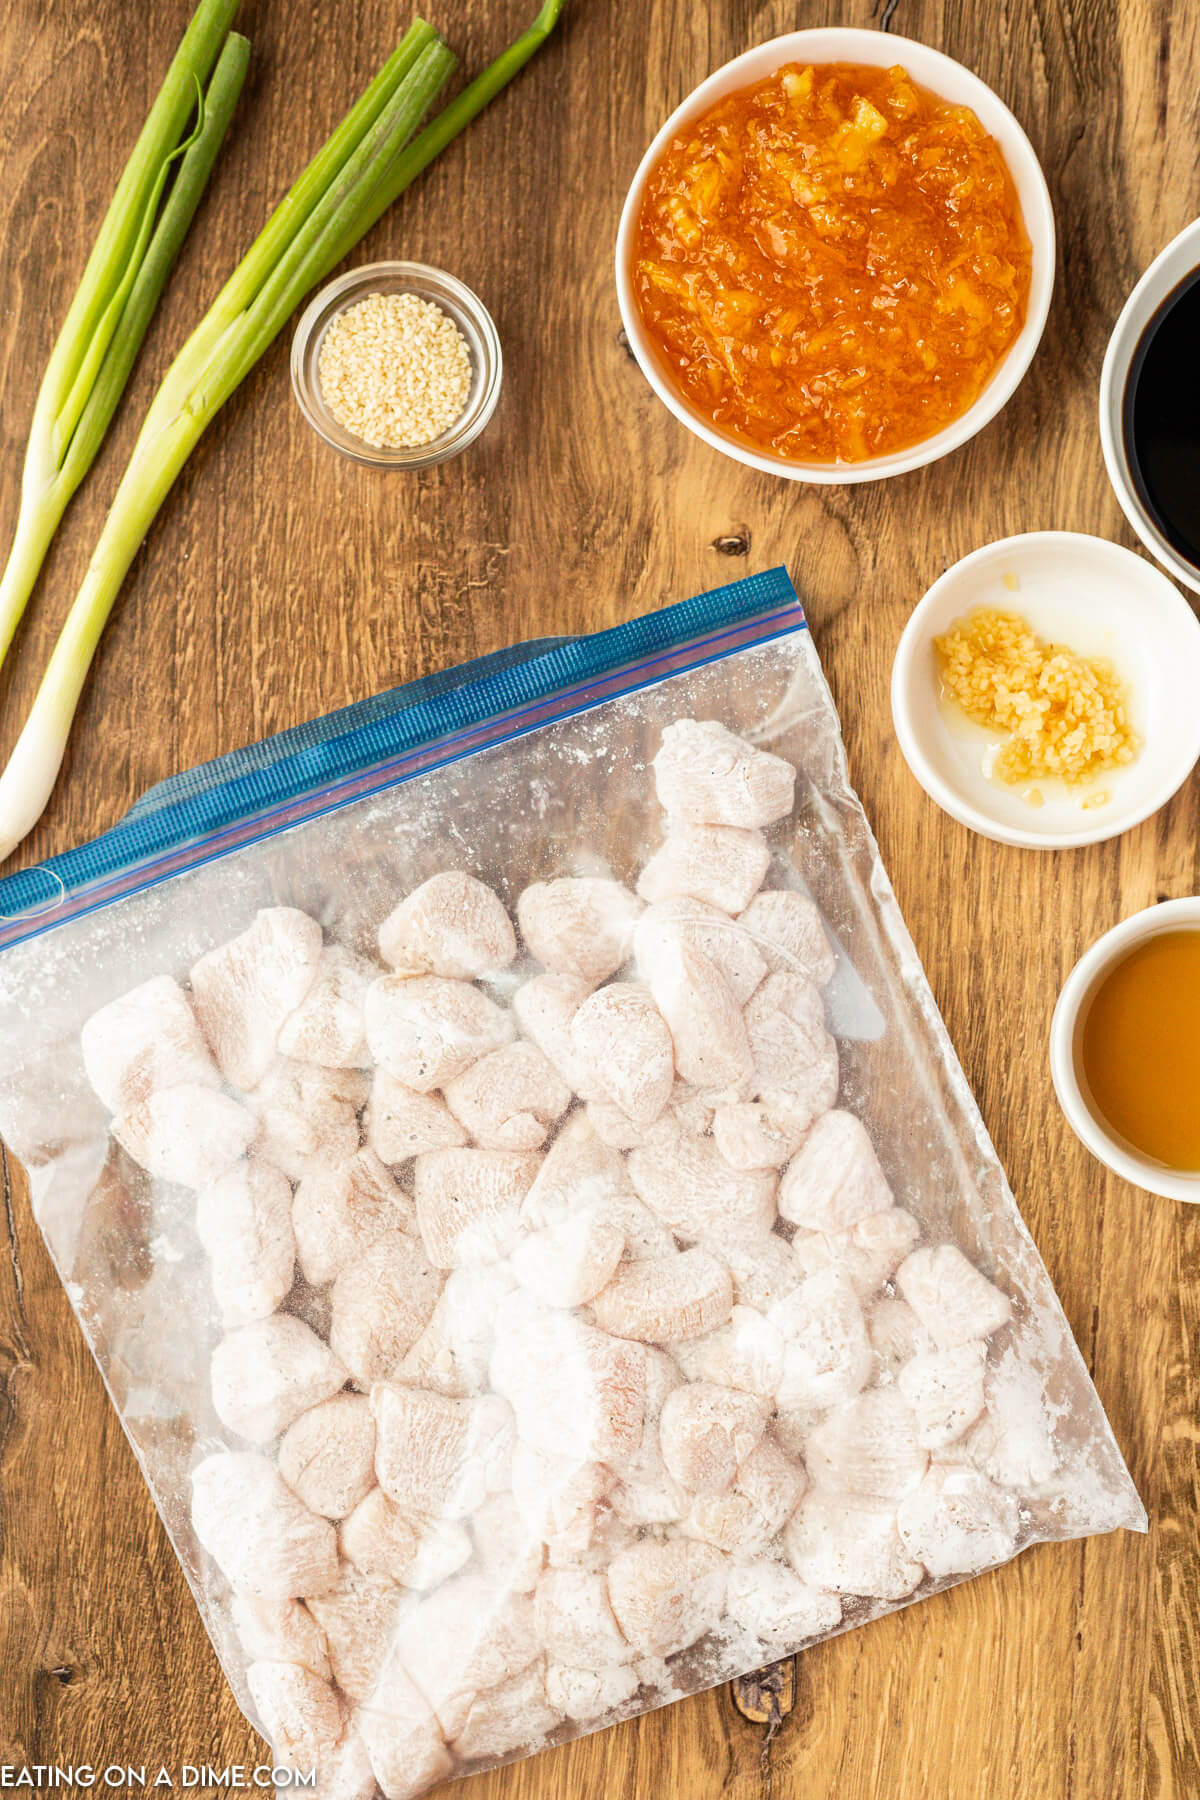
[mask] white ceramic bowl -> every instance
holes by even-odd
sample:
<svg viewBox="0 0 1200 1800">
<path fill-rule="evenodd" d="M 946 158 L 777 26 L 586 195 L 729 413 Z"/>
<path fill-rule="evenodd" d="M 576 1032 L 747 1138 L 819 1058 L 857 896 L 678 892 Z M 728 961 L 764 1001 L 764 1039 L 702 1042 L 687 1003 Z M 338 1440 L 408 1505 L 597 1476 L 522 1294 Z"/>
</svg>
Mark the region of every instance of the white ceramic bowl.
<svg viewBox="0 0 1200 1800">
<path fill-rule="evenodd" d="M 1111 334 L 1103 363 L 1099 397 L 1099 420 L 1104 460 L 1116 497 L 1129 523 L 1153 556 L 1179 581 L 1200 593 L 1200 568 L 1186 559 L 1165 539 L 1145 507 L 1132 478 L 1124 441 L 1124 400 L 1130 366 L 1146 326 L 1174 289 L 1200 266 L 1200 220 L 1195 221 L 1175 237 L 1149 266 L 1130 295 Z"/>
<path fill-rule="evenodd" d="M 1055 261 L 1055 227 L 1049 192 L 1040 164 L 1024 131 L 997 95 L 964 66 L 924 44 L 867 28 L 827 27 L 788 33 L 751 49 L 714 72 L 671 115 L 651 143 L 636 172 L 623 207 L 616 244 L 616 278 L 619 303 L 627 339 L 643 371 L 659 398 L 689 430 L 718 451 L 752 468 L 794 480 L 822 484 L 858 483 L 907 472 L 943 457 L 979 432 L 1008 401 L 1028 368 L 1043 331 L 1053 288 Z M 766 77 L 791 62 L 812 63 L 847 62 L 886 67 L 901 63 L 916 81 L 950 102 L 969 106 L 1000 147 L 1015 184 L 1032 250 L 1031 283 L 1025 325 L 978 399 L 962 416 L 938 433 L 902 451 L 856 463 L 831 464 L 795 461 L 752 449 L 715 429 L 677 391 L 641 324 L 630 275 L 633 238 L 646 178 L 675 136 L 722 97 Z"/>
<path fill-rule="evenodd" d="M 1143 940 L 1165 931 L 1200 927 L 1200 896 L 1157 904 L 1130 917 L 1102 936 L 1077 963 L 1061 992 L 1052 1020 L 1050 1050 L 1052 1079 L 1060 1105 L 1077 1136 L 1096 1157 L 1121 1177 L 1153 1194 L 1184 1201 L 1200 1202 L 1200 1175 L 1172 1170 L 1143 1155 L 1112 1131 L 1093 1108 L 1081 1074 L 1079 1048 L 1081 1032 L 1090 1000 L 1105 973 Z"/>
<path fill-rule="evenodd" d="M 891 684 L 893 719 L 903 754 L 922 787 L 952 817 L 985 837 L 1028 848 L 1065 848 L 1112 838 L 1152 815 L 1177 791 L 1200 757 L 1200 627 L 1185 599 L 1160 571 L 1135 553 L 1102 539 L 1066 532 L 1029 533 L 990 544 L 960 560 L 936 581 L 914 610 L 898 644 Z M 1041 637 L 1064 642 L 1082 655 L 1107 657 L 1129 685 L 1132 722 L 1143 744 L 1133 763 L 1106 774 L 1096 786 L 1111 797 L 1106 804 L 1084 810 L 1077 794 L 1040 783 L 1044 804 L 1035 808 L 1020 790 L 988 778 L 982 765 L 995 736 L 954 718 L 939 699 L 940 682 L 932 640 L 956 620 L 983 605 L 1018 612 Z"/>
</svg>

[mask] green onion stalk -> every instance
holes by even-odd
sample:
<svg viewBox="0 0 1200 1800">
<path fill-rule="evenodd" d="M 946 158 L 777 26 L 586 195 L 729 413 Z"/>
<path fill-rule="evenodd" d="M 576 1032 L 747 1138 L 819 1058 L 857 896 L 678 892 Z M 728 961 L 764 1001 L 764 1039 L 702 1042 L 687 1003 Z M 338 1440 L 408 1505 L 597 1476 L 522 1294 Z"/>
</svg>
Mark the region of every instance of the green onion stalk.
<svg viewBox="0 0 1200 1800">
<path fill-rule="evenodd" d="M 556 24 L 563 0 L 547 0 L 533 24 L 414 138 L 412 134 L 456 63 L 452 54 L 431 26 L 416 20 L 393 55 L 282 202 L 174 361 L 150 407 L 78 595 L 70 611 L 25 726 L 0 781 L 0 858 L 8 855 L 37 822 L 53 789 L 85 677 L 125 575 L 163 501 L 204 431 L 313 287 L 326 277 L 413 180 L 524 66 Z"/>
</svg>

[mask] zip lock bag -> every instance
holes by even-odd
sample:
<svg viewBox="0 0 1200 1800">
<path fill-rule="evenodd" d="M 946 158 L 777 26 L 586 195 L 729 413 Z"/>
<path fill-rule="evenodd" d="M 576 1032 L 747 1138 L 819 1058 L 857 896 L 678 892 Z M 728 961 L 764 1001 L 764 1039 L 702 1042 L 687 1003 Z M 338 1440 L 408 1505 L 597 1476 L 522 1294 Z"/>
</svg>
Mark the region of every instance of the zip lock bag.
<svg viewBox="0 0 1200 1800">
<path fill-rule="evenodd" d="M 584 639 L 542 640 L 400 689 L 165 782 L 98 841 L 0 883 L 0 1129 L 28 1172 L 34 1212 L 240 1704 L 283 1762 L 319 1773 L 320 1793 L 405 1800 L 447 1776 L 495 1765 L 721 1682 L 1005 1561 L 1030 1544 L 1147 1523 L 1102 1409 L 958 1065 L 848 776 L 836 714 L 791 583 L 778 569 Z"/>
</svg>

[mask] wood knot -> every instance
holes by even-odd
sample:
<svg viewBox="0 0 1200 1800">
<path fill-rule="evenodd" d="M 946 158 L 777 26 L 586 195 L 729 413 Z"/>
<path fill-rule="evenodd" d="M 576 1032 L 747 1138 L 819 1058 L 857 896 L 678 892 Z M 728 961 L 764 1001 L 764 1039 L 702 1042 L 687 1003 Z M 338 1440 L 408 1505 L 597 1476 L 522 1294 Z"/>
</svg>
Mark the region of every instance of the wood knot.
<svg viewBox="0 0 1200 1800">
<path fill-rule="evenodd" d="M 717 536 L 712 542 L 712 547 L 720 554 L 727 556 L 744 556 L 749 553 L 751 545 L 751 533 L 747 526 L 738 526 L 729 532 Z"/>
<path fill-rule="evenodd" d="M 795 1660 L 790 1657 L 737 1679 L 730 1684 L 733 1702 L 738 1712 L 749 1722 L 766 1726 L 771 1736 L 796 1705 Z"/>
</svg>

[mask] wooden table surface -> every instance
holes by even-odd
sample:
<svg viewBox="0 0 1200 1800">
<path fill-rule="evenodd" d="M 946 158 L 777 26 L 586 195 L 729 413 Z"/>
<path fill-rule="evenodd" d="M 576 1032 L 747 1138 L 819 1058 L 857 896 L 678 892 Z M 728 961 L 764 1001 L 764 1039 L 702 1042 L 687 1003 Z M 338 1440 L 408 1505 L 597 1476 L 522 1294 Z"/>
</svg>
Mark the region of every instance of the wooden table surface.
<svg viewBox="0 0 1200 1800">
<path fill-rule="evenodd" d="M 1108 1178 L 1071 1137 L 1053 1100 L 1045 1044 L 1055 993 L 1078 952 L 1125 913 L 1200 888 L 1200 786 L 1115 844 L 1044 857 L 983 843 L 939 813 L 906 772 L 889 723 L 888 670 L 908 609 L 947 563 L 992 538 L 1034 528 L 1074 528 L 1132 543 L 1105 479 L 1095 420 L 1103 345 L 1126 292 L 1147 261 L 1199 210 L 1200 9 L 1190 0 L 886 0 L 885 25 L 965 60 L 1013 106 L 1045 164 L 1059 221 L 1061 260 L 1050 324 L 1031 372 L 1000 418 L 962 452 L 916 474 L 873 486 L 804 490 L 751 474 L 695 443 L 661 408 L 622 346 L 610 261 L 620 202 L 643 148 L 665 114 L 712 68 L 753 43 L 799 24 L 881 24 L 866 0 L 827 4 L 570 1 L 557 39 L 371 235 L 357 259 L 401 255 L 451 267 L 483 295 L 499 323 L 508 371 L 497 419 L 468 456 L 418 479 L 364 473 L 323 449 L 291 401 L 285 336 L 212 428 L 152 531 L 101 647 L 58 791 L 23 855 L 34 861 L 110 826 L 147 785 L 194 762 L 388 686 L 534 634 L 588 631 L 782 560 L 800 587 L 843 721 L 851 768 L 960 1057 L 1147 1505 L 1151 1532 L 1035 1549 L 1010 1566 L 804 1654 L 796 1669 L 795 1706 L 772 1737 L 719 1690 L 471 1783 L 470 1799 L 687 1800 L 1085 1800 L 1200 1795 L 1199 1215 Z M 0 1217 L 0 1763 L 258 1763 L 263 1749 L 235 1705 L 32 1220 L 21 1170 L 7 1160 Z M 0 16 L 0 531 L 12 522 L 25 432 L 40 372 L 107 199 L 185 18 L 188 0 L 8 0 Z M 15 736 L 155 380 L 258 223 L 391 47 L 405 21 L 390 0 L 243 0 L 255 58 L 232 138 L 149 338 L 107 450 L 70 514 L 0 687 L 4 751 Z M 476 68 L 521 25 L 534 0 L 430 0 L 435 21 Z"/>
</svg>

